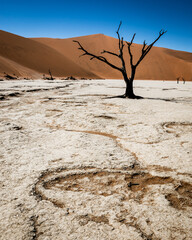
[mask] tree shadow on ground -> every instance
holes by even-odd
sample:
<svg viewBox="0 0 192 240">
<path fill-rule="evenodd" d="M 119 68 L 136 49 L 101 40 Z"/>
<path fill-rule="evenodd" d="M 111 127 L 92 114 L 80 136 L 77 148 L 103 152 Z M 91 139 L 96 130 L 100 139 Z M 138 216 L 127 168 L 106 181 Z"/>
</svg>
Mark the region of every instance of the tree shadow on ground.
<svg viewBox="0 0 192 240">
<path fill-rule="evenodd" d="M 146 97 L 136 96 L 139 98 L 133 98 L 133 99 L 131 98 L 126 98 L 130 100 L 130 99 L 135 100 L 135 99 L 144 100 L 159 100 L 169 102 L 182 102 L 185 100 L 181 101 L 181 99 L 169 98 L 163 98 L 153 97 L 155 98 L 151 97 Z M 125 97 L 126 99 L 125 95 L 118 95 L 116 96 L 111 96 L 103 98 L 104 99 L 110 99 L 117 98 L 121 98 L 125 99 Z"/>
</svg>

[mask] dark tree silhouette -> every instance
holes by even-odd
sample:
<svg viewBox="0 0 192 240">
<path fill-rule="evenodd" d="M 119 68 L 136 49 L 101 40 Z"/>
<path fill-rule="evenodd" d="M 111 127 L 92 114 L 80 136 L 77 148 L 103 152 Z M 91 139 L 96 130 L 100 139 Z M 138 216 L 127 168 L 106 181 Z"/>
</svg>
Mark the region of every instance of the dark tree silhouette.
<svg viewBox="0 0 192 240">
<path fill-rule="evenodd" d="M 9 75 L 11 74 L 7 74 L 4 72 L 5 75 L 3 76 L 8 80 L 13 80 L 18 78 L 15 76 L 15 74 L 13 74 L 14 76 Z"/>
<path fill-rule="evenodd" d="M 50 79 L 49 77 L 50 80 L 54 80 L 54 79 L 52 75 L 50 68 L 48 71 L 50 75 Z"/>
<path fill-rule="evenodd" d="M 160 38 L 160 37 L 166 33 L 166 31 L 162 30 L 159 32 L 159 36 L 149 45 L 147 45 L 145 40 L 143 43 L 141 54 L 138 60 L 134 65 L 133 60 L 133 55 L 131 50 L 131 46 L 135 37 L 136 33 L 132 36 L 131 42 L 126 42 L 128 50 L 130 60 L 131 72 L 130 77 L 128 77 L 123 52 L 124 54 L 124 49 L 125 43 L 123 39 L 124 38 L 120 36 L 119 32 L 122 22 L 120 22 L 118 29 L 116 32 L 118 37 L 118 42 L 119 52 L 118 54 L 116 53 L 104 50 L 100 53 L 103 54 L 109 54 L 115 56 L 120 59 L 122 67 L 118 67 L 112 63 L 110 62 L 104 57 L 100 55 L 96 55 L 86 50 L 79 41 L 75 40 L 72 41 L 76 43 L 79 45 L 79 49 L 84 52 L 81 56 L 90 56 L 90 60 L 96 59 L 100 61 L 121 72 L 123 76 L 124 80 L 126 84 L 126 90 L 124 95 L 123 95 L 119 97 L 127 98 L 138 99 L 143 97 L 137 96 L 135 95 L 133 91 L 133 83 L 135 76 L 136 70 L 138 66 L 145 57 L 149 52 L 153 46 Z"/>
</svg>

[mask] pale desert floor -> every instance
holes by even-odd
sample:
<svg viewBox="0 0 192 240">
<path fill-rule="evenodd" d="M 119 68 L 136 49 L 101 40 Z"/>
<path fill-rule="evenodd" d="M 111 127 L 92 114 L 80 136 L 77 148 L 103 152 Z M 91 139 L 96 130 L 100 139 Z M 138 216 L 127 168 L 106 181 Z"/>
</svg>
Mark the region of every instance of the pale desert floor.
<svg viewBox="0 0 192 240">
<path fill-rule="evenodd" d="M 124 94 L 124 82 L 120 80 L 52 81 L 21 81 L 0 81 L 0 201 L 0 240 L 80 240 L 158 240 L 192 240 L 192 83 L 183 83 L 156 81 L 135 81 L 135 93 L 146 98 L 141 100 L 133 100 L 108 97 Z"/>
</svg>

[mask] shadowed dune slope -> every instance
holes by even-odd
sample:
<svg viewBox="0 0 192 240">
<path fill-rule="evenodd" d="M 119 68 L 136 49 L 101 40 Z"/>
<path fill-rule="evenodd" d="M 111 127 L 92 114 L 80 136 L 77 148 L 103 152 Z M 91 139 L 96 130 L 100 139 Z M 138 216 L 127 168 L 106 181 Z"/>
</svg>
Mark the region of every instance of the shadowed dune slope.
<svg viewBox="0 0 192 240">
<path fill-rule="evenodd" d="M 106 36 L 102 34 L 93 35 L 68 39 L 35 38 L 35 40 L 53 48 L 72 60 L 81 66 L 102 77 L 103 78 L 121 78 L 121 74 L 116 70 L 111 68 L 95 59 L 90 61 L 88 56 L 78 58 L 82 51 L 78 50 L 78 45 L 71 40 L 78 40 L 83 45 L 85 49 L 96 54 L 100 54 L 104 50 L 114 51 L 114 52 L 118 53 L 118 40 L 114 38 Z M 182 76 L 187 80 L 192 80 L 192 53 L 185 52 L 173 50 L 157 47 L 153 47 L 151 51 L 139 66 L 137 70 L 136 79 L 151 79 L 156 80 L 160 79 L 167 80 L 175 80 L 177 77 Z M 137 61 L 140 55 L 141 51 L 142 45 L 138 44 L 133 44 L 132 49 L 134 56 L 134 61 Z M 120 60 L 116 57 L 112 56 L 108 54 L 102 54 L 113 63 L 120 66 Z M 124 53 L 127 65 L 128 72 L 130 72 L 129 58 L 127 48 L 125 44 Z"/>
<path fill-rule="evenodd" d="M 34 40 L 18 36 L 4 31 L 0 31 L 0 72 L 2 76 L 4 72 L 11 74 L 14 74 L 20 76 L 25 76 L 37 78 L 43 74 L 48 74 L 48 69 L 50 68 L 54 76 L 70 76 L 70 75 L 96 78 L 99 77 L 90 72 L 89 70 L 85 70 L 70 59 L 55 50 L 55 49 Z"/>
</svg>

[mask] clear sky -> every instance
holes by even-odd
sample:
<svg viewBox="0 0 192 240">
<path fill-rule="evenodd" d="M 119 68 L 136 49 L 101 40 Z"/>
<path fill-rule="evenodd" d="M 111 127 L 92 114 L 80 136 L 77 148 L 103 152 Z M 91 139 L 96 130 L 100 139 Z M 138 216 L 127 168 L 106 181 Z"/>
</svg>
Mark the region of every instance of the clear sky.
<svg viewBox="0 0 192 240">
<path fill-rule="evenodd" d="M 121 19 L 123 23 L 120 33 L 128 42 L 136 31 L 135 43 L 142 43 L 145 39 L 149 44 L 158 34 L 159 30 L 164 29 L 168 32 L 157 42 L 157 46 L 192 52 L 192 0 L 104 0 L 65 0 L 61 1 L 57 0 L 31 0 L 0 0 L 0 29 L 6 31 L 11 32 L 26 37 L 42 37 L 65 38 L 101 33 L 109 36 L 116 37 L 116 31 Z"/>
</svg>

